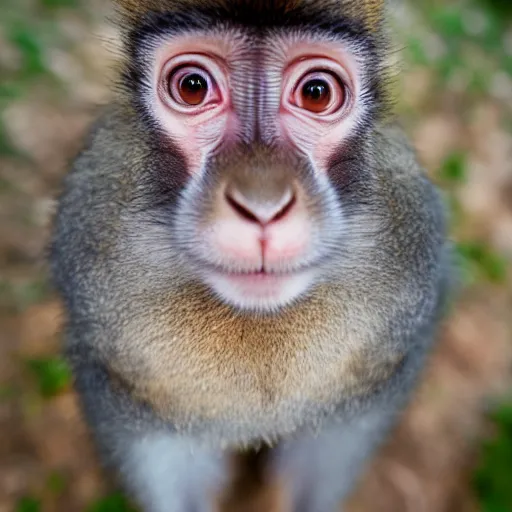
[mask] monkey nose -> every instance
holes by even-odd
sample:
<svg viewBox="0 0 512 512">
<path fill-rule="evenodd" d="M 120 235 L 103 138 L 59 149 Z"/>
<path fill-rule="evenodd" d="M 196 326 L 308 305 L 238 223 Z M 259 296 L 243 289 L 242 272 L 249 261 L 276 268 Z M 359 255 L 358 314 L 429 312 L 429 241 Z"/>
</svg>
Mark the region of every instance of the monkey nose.
<svg viewBox="0 0 512 512">
<path fill-rule="evenodd" d="M 249 198 L 241 192 L 236 187 L 227 187 L 225 194 L 226 201 L 234 212 L 247 221 L 264 225 L 276 222 L 287 216 L 294 206 L 296 202 L 295 194 L 292 188 L 286 188 L 280 197 L 276 199 L 269 199 L 263 200 L 256 198 Z"/>
</svg>

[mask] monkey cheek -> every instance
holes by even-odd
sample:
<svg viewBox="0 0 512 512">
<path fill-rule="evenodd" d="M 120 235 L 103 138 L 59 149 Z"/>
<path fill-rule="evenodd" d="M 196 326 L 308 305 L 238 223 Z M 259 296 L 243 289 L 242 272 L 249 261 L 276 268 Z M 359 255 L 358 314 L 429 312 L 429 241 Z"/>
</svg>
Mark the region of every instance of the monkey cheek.
<svg viewBox="0 0 512 512">
<path fill-rule="evenodd" d="M 264 255 L 265 264 L 271 267 L 287 267 L 287 263 L 292 266 L 296 262 L 304 258 L 310 250 L 311 240 L 311 224 L 307 218 L 307 212 L 304 210 L 282 222 L 270 226 L 266 233 L 266 239 Z"/>
</svg>

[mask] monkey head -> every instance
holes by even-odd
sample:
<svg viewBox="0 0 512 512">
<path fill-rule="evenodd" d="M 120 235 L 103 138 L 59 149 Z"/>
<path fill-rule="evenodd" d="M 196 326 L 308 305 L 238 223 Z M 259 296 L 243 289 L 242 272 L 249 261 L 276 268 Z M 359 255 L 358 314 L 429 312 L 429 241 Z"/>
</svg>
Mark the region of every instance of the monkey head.
<svg viewBox="0 0 512 512">
<path fill-rule="evenodd" d="M 348 414 L 377 398 L 416 374 L 429 345 L 449 286 L 445 212 L 440 196 L 418 163 L 404 133 L 388 120 L 387 45 L 379 0 L 117 0 L 124 47 L 120 86 L 67 175 L 57 213 L 51 252 L 53 280 L 63 298 L 68 316 L 67 354 L 90 401 L 91 416 L 96 415 L 96 383 L 115 381 L 118 395 L 145 405 L 139 413 L 154 415 L 178 431 L 197 436 L 211 445 L 237 447 L 281 438 L 306 426 L 316 428 L 343 409 Z M 86 367 L 100 372 L 89 378 Z M 387 411 L 387 398 L 377 407 Z"/>
<path fill-rule="evenodd" d="M 371 152 L 371 132 L 386 106 L 383 57 L 386 47 L 379 22 L 381 2 L 267 0 L 228 0 L 197 2 L 117 0 L 126 26 L 123 33 L 127 57 L 122 80 L 149 142 L 152 157 L 140 167 L 140 178 L 153 185 L 143 209 L 148 219 L 145 243 L 156 224 L 159 230 L 149 246 L 169 255 L 194 278 L 204 284 L 220 300 L 240 310 L 275 311 L 300 299 L 318 283 L 331 278 L 362 242 L 365 216 L 369 219 L 375 178 L 367 165 Z M 170 194 L 164 194 L 167 182 Z"/>
</svg>

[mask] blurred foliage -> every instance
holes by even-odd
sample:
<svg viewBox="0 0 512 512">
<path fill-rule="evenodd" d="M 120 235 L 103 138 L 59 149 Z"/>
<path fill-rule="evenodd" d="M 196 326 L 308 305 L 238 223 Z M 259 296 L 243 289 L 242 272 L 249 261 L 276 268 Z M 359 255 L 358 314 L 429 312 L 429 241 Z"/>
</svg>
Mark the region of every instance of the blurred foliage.
<svg viewBox="0 0 512 512">
<path fill-rule="evenodd" d="M 486 244 L 478 242 L 462 242 L 457 244 L 458 254 L 464 281 L 468 284 L 483 280 L 487 280 L 496 284 L 501 284 L 506 281 L 507 273 L 507 260 L 489 248 Z"/>
<path fill-rule="evenodd" d="M 416 36 L 409 36 L 407 51 L 410 61 L 418 67 L 427 66 L 436 70 L 436 85 L 440 89 L 460 80 L 458 90 L 464 94 L 460 107 L 463 111 L 476 96 L 493 94 L 500 100 L 500 91 L 496 91 L 492 82 L 496 77 L 496 69 L 512 78 L 512 2 L 505 0 L 472 0 L 447 2 L 442 0 L 418 0 L 416 4 L 420 9 L 427 24 L 427 30 L 438 38 L 436 51 L 428 51 L 428 43 Z M 512 403 L 506 402 L 495 410 L 491 419 L 495 429 L 495 435 L 483 443 L 480 462 L 474 474 L 474 485 L 481 512 L 512 512 Z M 507 275 L 507 260 L 494 252 L 485 242 L 474 240 L 464 240 L 456 243 L 464 281 L 468 286 L 483 280 L 498 284 L 505 282 Z M 464 215 L 457 200 L 457 187 L 465 182 L 466 174 L 466 156 L 464 150 L 448 156 L 439 170 L 436 177 L 448 193 L 452 212 L 455 239 L 460 224 L 464 222 Z M 503 104 L 508 114 L 505 123 L 511 123 L 512 115 L 509 107 Z M 509 93 L 512 82 L 508 81 Z"/>
<path fill-rule="evenodd" d="M 510 512 L 512 508 L 512 487 L 511 483 L 512 467 L 512 402 L 503 405 L 494 412 L 491 417 L 495 432 L 493 436 L 483 444 L 480 462 L 474 476 L 474 485 L 481 504 L 481 512 Z"/>
<path fill-rule="evenodd" d="M 438 176 L 443 183 L 445 189 L 453 185 L 458 185 L 464 182 L 466 177 L 466 166 L 467 156 L 465 152 L 459 151 L 450 154 L 443 163 L 439 171 L 439 176 Z"/>
<path fill-rule="evenodd" d="M 4 384 L 0 384 L 0 403 L 10 400 L 16 396 L 16 389 L 11 385 Z"/>
<path fill-rule="evenodd" d="M 23 97 L 35 86 L 47 81 L 54 88 L 64 91 L 58 79 L 52 71 L 49 62 L 49 52 L 56 48 L 65 48 L 69 43 L 68 39 L 62 31 L 58 19 L 59 9 L 70 8 L 78 9 L 81 5 L 81 0 L 0 0 L 0 44 L 8 50 L 0 61 L 0 156 L 12 156 L 20 154 L 15 145 L 8 137 L 3 118 L 3 112 L 10 102 Z M 84 9 L 83 16 L 87 15 Z"/>
<path fill-rule="evenodd" d="M 490 10 L 494 11 L 497 16 L 501 16 L 508 20 L 512 19 L 512 3 L 508 0 L 480 0 L 481 4 L 488 7 Z"/>
<path fill-rule="evenodd" d="M 452 87 L 464 92 L 466 101 L 491 93 L 499 95 L 503 93 L 498 89 L 510 87 L 507 82 L 499 82 L 496 70 L 501 70 L 512 77 L 512 53 L 510 49 L 512 10 L 512 2 L 505 0 L 416 0 L 414 4 L 421 14 L 421 30 L 410 30 L 408 26 L 401 30 L 406 41 L 406 59 L 415 66 L 426 66 L 435 71 L 435 87 L 440 88 Z"/>
<path fill-rule="evenodd" d="M 47 487 L 50 492 L 54 495 L 59 495 L 63 493 L 67 486 L 67 480 L 66 475 L 60 472 L 56 471 L 52 471 L 47 480 Z"/>
<path fill-rule="evenodd" d="M 496 284 L 506 283 L 508 262 L 506 258 L 497 253 L 484 242 L 476 240 L 464 240 L 456 242 L 457 260 L 460 269 L 462 282 L 466 287 L 482 281 L 486 281 Z M 439 169 L 436 177 L 443 189 L 448 195 L 448 204 L 451 211 L 452 230 L 456 239 L 460 225 L 465 221 L 463 212 L 456 197 L 457 187 L 465 182 L 466 176 L 466 168 L 467 154 L 461 150 L 448 155 Z"/>
<path fill-rule="evenodd" d="M 27 361 L 27 365 L 37 381 L 41 395 L 46 398 L 50 398 L 58 394 L 68 387 L 71 381 L 71 374 L 67 364 L 61 358 L 47 358 L 43 359 L 34 359 Z"/>
<path fill-rule="evenodd" d="M 120 493 L 114 493 L 110 495 L 99 500 L 90 506 L 87 510 L 87 512 L 137 512 L 125 497 Z"/>
<path fill-rule="evenodd" d="M 40 500 L 33 497 L 27 497 L 22 498 L 19 500 L 16 508 L 16 512 L 41 512 L 41 505 Z"/>
<path fill-rule="evenodd" d="M 41 302 L 44 298 L 48 296 L 49 286 L 46 278 L 41 278 L 37 280 L 25 280 L 21 282 L 14 282 L 0 278 L 0 307 L 7 311 L 18 312 L 22 311 L 34 304 Z"/>
</svg>

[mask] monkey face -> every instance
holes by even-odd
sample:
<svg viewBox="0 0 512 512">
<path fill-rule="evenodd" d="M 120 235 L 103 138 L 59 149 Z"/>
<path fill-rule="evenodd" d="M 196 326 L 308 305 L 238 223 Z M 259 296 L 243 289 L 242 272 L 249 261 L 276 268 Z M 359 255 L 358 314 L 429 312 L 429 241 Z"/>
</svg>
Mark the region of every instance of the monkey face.
<svg viewBox="0 0 512 512">
<path fill-rule="evenodd" d="M 340 238 L 343 228 L 342 213 L 335 196 L 330 189 L 326 179 L 315 177 L 315 172 L 306 158 L 296 156 L 291 148 L 272 148 L 250 144 L 229 148 L 210 158 L 206 170 L 185 189 L 178 206 L 174 227 L 177 243 L 195 264 L 200 276 L 222 300 L 243 309 L 274 309 L 289 303 L 303 294 L 318 279 L 320 267 Z"/>
<path fill-rule="evenodd" d="M 366 191 L 370 188 L 371 178 L 365 168 L 365 136 L 376 113 L 377 91 L 373 77 L 377 59 L 372 53 L 370 40 L 350 33 L 335 23 L 332 30 L 294 26 L 289 16 L 286 27 L 274 22 L 264 27 L 221 17 L 198 13 L 196 17 L 188 9 L 186 22 L 179 16 L 156 15 L 150 34 L 140 28 L 134 50 L 132 76 L 137 75 L 136 104 L 157 134 L 160 152 L 179 152 L 183 163 L 179 171 L 174 164 L 166 172 L 182 174 L 183 183 L 175 203 L 175 213 L 169 227 L 172 232 L 173 246 L 181 255 L 194 276 L 206 284 L 223 301 L 237 308 L 270 311 L 288 305 L 305 294 L 328 274 L 329 262 L 337 259 L 347 234 L 351 212 L 357 211 L 357 183 L 365 181 Z"/>
</svg>

